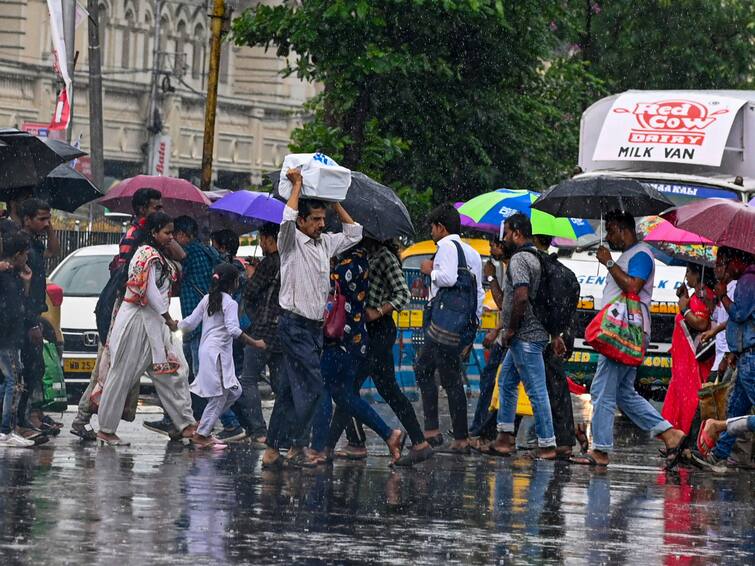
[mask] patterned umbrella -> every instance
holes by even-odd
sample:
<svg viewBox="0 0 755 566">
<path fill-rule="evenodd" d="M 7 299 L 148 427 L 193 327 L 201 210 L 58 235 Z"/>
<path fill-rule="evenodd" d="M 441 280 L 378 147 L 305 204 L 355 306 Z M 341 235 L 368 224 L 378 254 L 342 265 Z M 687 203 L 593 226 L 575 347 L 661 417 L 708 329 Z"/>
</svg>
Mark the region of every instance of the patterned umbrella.
<svg viewBox="0 0 755 566">
<path fill-rule="evenodd" d="M 645 234 L 644 241 L 672 258 L 685 262 L 690 262 L 714 267 L 717 249 L 710 240 L 696 234 L 677 228 L 659 216 L 652 216 L 641 221 L 637 229 Z"/>
<path fill-rule="evenodd" d="M 547 213 L 531 208 L 531 204 L 539 197 L 539 193 L 523 190 L 498 189 L 494 191 L 480 195 L 464 203 L 459 209 L 460 214 L 466 216 L 479 225 L 495 227 L 496 232 L 508 217 L 518 212 L 530 217 L 534 234 L 547 235 L 575 240 L 581 236 L 595 233 L 592 227 L 586 220 L 571 218 L 557 218 Z"/>
</svg>

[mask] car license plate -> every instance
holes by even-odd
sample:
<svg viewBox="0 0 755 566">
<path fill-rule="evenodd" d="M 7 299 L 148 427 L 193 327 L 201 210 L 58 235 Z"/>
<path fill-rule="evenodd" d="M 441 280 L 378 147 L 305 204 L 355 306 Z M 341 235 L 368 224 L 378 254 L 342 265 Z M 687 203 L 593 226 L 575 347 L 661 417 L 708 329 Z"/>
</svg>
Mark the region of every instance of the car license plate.
<svg viewBox="0 0 755 566">
<path fill-rule="evenodd" d="M 64 359 L 64 372 L 77 373 L 91 373 L 94 369 L 96 360 L 94 358 L 90 359 L 79 359 L 73 358 L 73 359 Z"/>
</svg>

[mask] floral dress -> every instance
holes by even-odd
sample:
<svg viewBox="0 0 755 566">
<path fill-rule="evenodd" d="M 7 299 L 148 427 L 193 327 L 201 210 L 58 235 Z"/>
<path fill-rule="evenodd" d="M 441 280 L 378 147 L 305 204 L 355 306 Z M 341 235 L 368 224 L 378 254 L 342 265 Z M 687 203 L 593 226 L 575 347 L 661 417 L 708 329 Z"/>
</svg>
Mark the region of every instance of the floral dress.
<svg viewBox="0 0 755 566">
<path fill-rule="evenodd" d="M 338 346 L 353 355 L 366 356 L 367 352 L 367 337 L 365 313 L 366 300 L 369 287 L 369 263 L 366 250 L 359 245 L 346 252 L 337 263 L 331 274 L 331 289 L 334 290 L 337 284 L 345 300 L 345 323 L 343 337 L 339 340 L 326 339 L 326 346 Z"/>
</svg>

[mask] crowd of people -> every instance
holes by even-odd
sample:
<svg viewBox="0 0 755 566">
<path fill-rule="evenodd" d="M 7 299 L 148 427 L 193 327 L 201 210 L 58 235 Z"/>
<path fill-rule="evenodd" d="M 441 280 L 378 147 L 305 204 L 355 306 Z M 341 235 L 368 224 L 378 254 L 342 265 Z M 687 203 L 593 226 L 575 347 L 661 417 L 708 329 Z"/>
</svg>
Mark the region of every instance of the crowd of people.
<svg viewBox="0 0 755 566">
<path fill-rule="evenodd" d="M 81 439 L 118 447 L 129 444 L 116 434 L 121 420 L 134 421 L 142 375 L 150 376 L 166 416 L 143 424 L 149 430 L 194 444 L 198 448 L 219 449 L 245 438 L 263 451 L 263 468 L 323 466 L 335 458 L 366 459 L 365 425 L 384 441 L 392 466 L 411 466 L 430 459 L 438 448 L 462 456 L 474 451 L 494 457 L 508 457 L 517 450 L 517 396 L 521 382 L 532 404 L 534 457 L 607 467 L 614 447 L 613 431 L 616 408 L 661 443 L 667 469 L 689 461 L 706 468 L 724 465 L 737 436 L 753 430 L 752 406 L 755 399 L 755 262 L 750 254 L 730 248 L 719 249 L 715 271 L 691 264 L 679 293 L 679 309 L 672 343 L 673 375 L 661 413 L 634 389 L 638 368 L 601 355 L 591 387 L 592 405 L 591 440 L 583 423 L 575 423 L 564 363 L 574 343 L 574 315 L 556 322 L 543 316 L 542 291 L 547 285 L 550 237 L 533 234 L 530 219 L 518 212 L 505 221 L 501 236 L 490 244 L 493 261 L 483 262 L 479 254 L 461 239 L 460 213 L 450 204 L 435 207 L 427 219 L 438 251 L 420 267 L 430 281 L 430 300 L 424 314 L 424 341 L 415 359 L 415 373 L 422 400 L 423 423 L 395 379 L 393 349 L 398 333 L 392 316 L 408 306 L 410 294 L 395 245 L 371 238 L 338 202 L 331 206 L 343 225 L 340 233 L 325 233 L 327 202 L 301 197 L 302 181 L 299 170 L 287 172 L 293 187 L 280 224 L 266 223 L 258 231 L 263 260 L 244 265 L 236 259 L 239 237 L 228 229 L 211 235 L 211 245 L 202 242 L 198 221 L 188 216 L 172 218 L 163 211 L 160 192 L 141 188 L 133 197 L 134 218 L 110 267 L 111 276 L 97 306 L 100 347 L 90 383 L 82 396 L 70 431 Z M 59 253 L 47 203 L 27 196 L 9 204 L 9 215 L 1 223 L 0 278 L 0 363 L 3 405 L 0 445 L 22 447 L 42 443 L 63 426 L 35 408 L 44 371 L 41 314 L 46 310 L 45 257 Z M 605 217 L 607 247 L 599 247 L 596 258 L 607 270 L 604 298 L 628 294 L 639 296 L 646 343 L 650 336 L 650 308 L 655 272 L 653 250 L 638 239 L 633 217 L 616 210 Z M 498 326 L 484 338 L 490 354 L 480 382 L 480 397 L 470 426 L 463 377 L 463 362 L 478 328 L 484 299 L 483 282 L 487 282 L 501 313 Z M 735 370 L 727 420 L 699 419 L 698 392 L 707 380 Z M 393 429 L 359 393 L 369 377 L 402 426 Z M 446 439 L 439 421 L 439 384 L 446 391 L 452 438 Z M 262 376 L 267 376 L 276 401 L 266 424 L 261 399 Z M 171 317 L 170 300 L 180 297 L 181 321 Z M 710 357 L 699 356 L 699 345 L 715 341 Z M 96 432 L 91 423 L 93 414 L 98 414 Z"/>
</svg>

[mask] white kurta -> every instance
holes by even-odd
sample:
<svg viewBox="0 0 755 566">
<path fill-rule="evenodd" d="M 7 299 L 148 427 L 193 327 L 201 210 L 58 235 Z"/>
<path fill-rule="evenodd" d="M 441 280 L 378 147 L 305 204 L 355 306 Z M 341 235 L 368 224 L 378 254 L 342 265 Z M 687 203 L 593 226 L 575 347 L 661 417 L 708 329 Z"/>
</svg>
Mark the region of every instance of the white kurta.
<svg viewBox="0 0 755 566">
<path fill-rule="evenodd" d="M 233 341 L 242 334 L 238 317 L 238 305 L 229 294 L 222 293 L 222 310 L 209 317 L 207 311 L 209 296 L 203 298 L 189 317 L 179 322 L 179 330 L 192 332 L 201 322 L 202 326 L 202 334 L 199 349 L 199 372 L 189 389 L 199 397 L 207 398 L 222 395 L 224 389 L 240 387 L 235 371 L 233 356 Z"/>
</svg>

